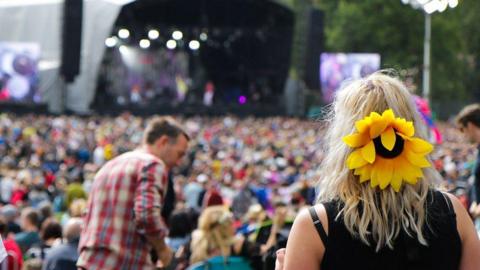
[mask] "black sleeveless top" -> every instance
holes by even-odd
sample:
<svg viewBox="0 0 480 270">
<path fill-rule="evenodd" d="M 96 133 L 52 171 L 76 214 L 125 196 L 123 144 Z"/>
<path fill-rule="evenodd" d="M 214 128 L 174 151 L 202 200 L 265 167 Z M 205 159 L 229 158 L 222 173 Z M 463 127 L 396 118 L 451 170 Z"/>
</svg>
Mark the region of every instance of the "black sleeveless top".
<svg viewBox="0 0 480 270">
<path fill-rule="evenodd" d="M 309 210 L 315 226 L 325 247 L 325 251 L 321 265 L 321 270 L 341 270 L 345 269 L 366 270 L 429 270 L 455 270 L 459 268 L 461 256 L 461 240 L 457 230 L 456 217 L 451 201 L 447 196 L 438 191 L 430 191 L 426 202 L 428 224 L 424 228 L 424 233 L 429 246 L 424 246 L 415 238 L 409 237 L 405 232 L 401 232 L 395 241 L 393 250 L 385 247 L 376 252 L 374 242 L 369 246 L 352 236 L 345 226 L 342 217 L 335 220 L 341 203 L 337 201 L 328 202 L 323 204 L 327 212 L 329 232 L 327 236 L 313 207 Z"/>
</svg>

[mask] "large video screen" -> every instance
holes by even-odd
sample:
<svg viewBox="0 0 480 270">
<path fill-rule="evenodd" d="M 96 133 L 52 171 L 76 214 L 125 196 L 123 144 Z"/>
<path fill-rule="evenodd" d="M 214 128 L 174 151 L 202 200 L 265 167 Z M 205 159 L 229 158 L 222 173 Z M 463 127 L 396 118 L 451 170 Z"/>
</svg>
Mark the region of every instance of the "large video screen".
<svg viewBox="0 0 480 270">
<path fill-rule="evenodd" d="M 40 48 L 39 44 L 34 43 L 0 42 L 0 102 L 37 103 L 41 102 L 41 97 L 39 91 L 39 80 L 38 63 L 40 55 Z"/>
<path fill-rule="evenodd" d="M 127 105 L 132 104 L 143 105 L 147 105 L 160 100 L 164 100 L 178 102 L 183 102 L 190 88 L 189 65 L 189 57 L 187 53 L 164 49 L 150 50 L 143 50 L 139 48 L 125 46 L 120 48 L 107 51 L 106 58 L 103 64 L 101 75 L 105 80 L 105 90 L 108 95 L 114 98 L 116 105 Z"/>
<path fill-rule="evenodd" d="M 340 88 L 342 83 L 344 80 L 361 78 L 380 69 L 380 55 L 373 53 L 322 53 L 320 57 L 320 82 L 324 101 L 328 103 L 332 102 L 335 92 Z"/>
</svg>

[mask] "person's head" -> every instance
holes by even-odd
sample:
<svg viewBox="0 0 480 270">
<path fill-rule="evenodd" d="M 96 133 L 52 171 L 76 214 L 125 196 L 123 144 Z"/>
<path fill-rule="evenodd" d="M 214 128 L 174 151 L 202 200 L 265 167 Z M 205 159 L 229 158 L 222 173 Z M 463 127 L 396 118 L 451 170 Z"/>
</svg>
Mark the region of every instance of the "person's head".
<svg viewBox="0 0 480 270">
<path fill-rule="evenodd" d="M 198 228 L 192 235 L 191 249 L 192 253 L 190 261 L 193 263 L 207 259 L 212 255 L 211 252 L 218 251 L 225 257 L 230 255 L 230 249 L 232 244 L 235 231 L 233 224 L 233 214 L 224 206 L 212 206 L 204 209 L 198 220 Z"/>
<path fill-rule="evenodd" d="M 193 226 L 193 224 L 191 224 L 191 220 L 189 215 L 187 211 L 183 210 L 175 210 L 170 216 L 168 222 L 170 226 L 169 235 L 169 237 L 173 238 L 174 237 L 185 237 L 191 233 Z"/>
<path fill-rule="evenodd" d="M 53 216 L 53 208 L 50 202 L 46 201 L 44 201 L 40 203 L 39 208 L 42 220 L 45 220 Z"/>
<path fill-rule="evenodd" d="M 190 138 L 186 131 L 176 121 L 169 117 L 158 117 L 160 118 L 155 118 L 150 121 L 145 131 L 143 141 L 148 148 L 150 152 L 159 158 L 170 168 L 174 167 L 181 161 L 187 150 Z"/>
<path fill-rule="evenodd" d="M 266 213 L 263 208 L 260 204 L 254 204 L 250 206 L 247 212 L 244 217 L 245 221 L 250 222 L 263 222 L 267 216 Z"/>
<path fill-rule="evenodd" d="M 41 239 L 45 242 L 52 240 L 61 239 L 62 237 L 62 226 L 53 218 L 48 218 L 43 222 L 40 234 L 41 235 Z"/>
<path fill-rule="evenodd" d="M 480 143 L 480 104 L 472 104 L 463 108 L 459 113 L 456 118 L 456 123 L 458 127 L 465 135 L 470 142 Z"/>
<path fill-rule="evenodd" d="M 344 216 L 344 221 L 347 228 L 353 235 L 357 236 L 365 243 L 372 244 L 371 238 L 377 249 L 387 246 L 392 248 L 395 240 L 402 229 L 414 234 L 420 243 L 426 244 L 422 230 L 425 220 L 425 214 L 424 203 L 433 181 L 440 181 L 440 175 L 431 167 L 416 170 L 425 177 L 414 184 L 406 184 L 404 178 L 404 183 L 397 192 L 392 185 L 387 185 L 383 190 L 378 187 L 371 188 L 371 181 L 360 183 L 360 177 L 353 172 L 347 165 L 347 159 L 354 150 L 341 139 L 356 132 L 356 122 L 375 112 L 381 114 L 390 108 L 396 117 L 403 118 L 407 121 L 412 121 L 416 138 L 426 140 L 426 129 L 418 113 L 411 95 L 404 85 L 397 79 L 380 72 L 377 72 L 363 79 L 353 81 L 337 92 L 332 106 L 332 110 L 328 119 L 329 125 L 326 135 L 326 143 L 325 156 L 320 167 L 319 196 L 318 201 L 328 201 L 334 199 L 340 199 L 344 204 L 341 212 Z M 398 145 L 398 151 L 404 153 L 404 139 L 397 139 L 391 151 Z M 385 156 L 379 157 L 391 166 L 394 156 Z M 398 172 L 392 169 L 388 172 L 398 176 Z M 380 156 L 383 150 L 379 148 L 376 153 Z M 394 130 L 394 135 L 398 136 L 398 130 Z M 379 136 L 370 141 L 375 143 Z M 417 179 L 417 173 L 412 178 Z M 385 178 L 383 173 L 381 177 Z"/>
<path fill-rule="evenodd" d="M 75 199 L 71 204 L 69 208 L 69 213 L 71 217 L 82 217 L 84 214 L 86 209 L 87 203 L 85 199 Z"/>
<path fill-rule="evenodd" d="M 21 217 L 21 226 L 23 230 L 28 231 L 38 231 L 38 229 L 40 225 L 40 216 L 38 212 L 32 208 L 26 208 L 22 210 Z"/>
<path fill-rule="evenodd" d="M 70 218 L 65 226 L 64 232 L 63 233 L 66 239 L 69 243 L 75 243 L 79 241 L 82 228 L 83 224 L 83 222 L 81 218 Z"/>
<path fill-rule="evenodd" d="M 10 204 L 9 204 L 2 207 L 1 207 L 0 211 L 0 215 L 4 218 L 5 218 L 6 222 L 14 222 L 18 215 L 18 212 L 17 207 L 14 206 Z"/>
</svg>

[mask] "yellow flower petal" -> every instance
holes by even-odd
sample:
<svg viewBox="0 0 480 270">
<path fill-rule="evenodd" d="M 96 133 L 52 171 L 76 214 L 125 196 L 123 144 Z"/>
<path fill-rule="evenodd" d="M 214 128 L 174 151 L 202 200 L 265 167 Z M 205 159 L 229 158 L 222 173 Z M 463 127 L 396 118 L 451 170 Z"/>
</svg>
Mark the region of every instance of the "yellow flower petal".
<svg viewBox="0 0 480 270">
<path fill-rule="evenodd" d="M 406 141 L 411 141 L 411 138 L 406 136 L 406 135 L 403 134 L 399 132 L 396 132 L 396 134 L 397 134 L 401 137 Z"/>
<path fill-rule="evenodd" d="M 421 169 L 417 167 L 414 167 L 406 173 L 404 175 L 404 180 L 408 183 L 414 185 L 417 183 L 419 178 L 423 178 L 423 173 Z"/>
<path fill-rule="evenodd" d="M 417 178 L 410 178 L 406 177 L 405 179 L 404 177 L 405 182 L 411 185 L 413 185 L 417 184 L 418 180 Z"/>
<path fill-rule="evenodd" d="M 402 176 L 401 172 L 397 166 L 394 166 L 394 172 L 393 170 L 391 185 L 394 190 L 394 191 L 399 192 L 402 185 Z M 394 164 L 396 164 L 395 161 Z"/>
<path fill-rule="evenodd" d="M 395 120 L 395 116 L 393 111 L 392 109 L 388 109 L 384 111 L 382 115 L 382 118 L 390 124 Z"/>
<path fill-rule="evenodd" d="M 379 136 L 387 127 L 389 123 L 384 119 L 377 113 L 371 113 L 372 121 L 369 132 L 370 134 L 370 138 L 374 139 L 375 138 Z"/>
<path fill-rule="evenodd" d="M 381 140 L 382 144 L 387 150 L 391 151 L 394 147 L 396 140 L 396 135 L 394 129 L 391 127 L 389 127 L 385 132 L 381 134 Z"/>
<path fill-rule="evenodd" d="M 355 125 L 359 133 L 364 133 L 369 127 L 371 123 L 371 118 L 367 116 L 363 119 L 358 121 L 356 121 Z"/>
<path fill-rule="evenodd" d="M 405 157 L 399 156 L 393 160 L 394 170 L 392 177 L 391 185 L 394 190 L 394 191 L 399 192 L 403 183 L 406 178 L 410 179 L 413 181 L 411 183 L 415 184 L 416 182 L 415 172 L 411 173 L 410 169 L 413 165 L 408 162 Z"/>
<path fill-rule="evenodd" d="M 403 177 L 405 181 L 406 182 L 409 184 L 414 185 L 418 182 L 418 177 L 416 177 L 414 173 L 410 172 L 405 174 L 404 175 Z"/>
<path fill-rule="evenodd" d="M 393 124 L 394 128 L 399 132 L 403 134 L 408 137 L 410 137 L 414 135 L 414 129 L 413 122 L 409 121 L 404 120 L 406 119 L 400 118 L 396 118 Z"/>
<path fill-rule="evenodd" d="M 366 133 L 357 133 L 355 134 L 349 135 L 342 138 L 343 141 L 350 147 L 354 148 L 358 147 L 363 146 L 368 143 L 369 139 L 370 139 Z"/>
<path fill-rule="evenodd" d="M 372 165 L 368 164 L 367 164 L 363 167 L 362 174 L 360 177 L 360 183 L 362 183 L 370 179 L 371 179 L 371 177 Z"/>
<path fill-rule="evenodd" d="M 393 165 L 390 160 L 383 160 L 379 159 L 379 164 L 377 165 L 376 163 L 376 166 L 378 166 L 377 174 L 379 183 L 380 183 L 380 187 L 382 190 L 386 188 L 390 183 L 392 178 L 393 170 Z"/>
<path fill-rule="evenodd" d="M 422 155 L 421 154 L 417 154 L 413 152 L 408 149 L 404 149 L 405 155 L 408 161 L 412 164 L 421 168 L 423 168 L 430 167 L 431 165 L 427 159 Z"/>
<path fill-rule="evenodd" d="M 364 160 L 365 159 L 368 163 L 372 164 L 375 160 L 375 155 L 376 155 L 374 143 L 373 141 L 370 141 L 368 144 L 361 148 L 361 154 Z"/>
<path fill-rule="evenodd" d="M 358 149 L 354 151 L 348 156 L 348 157 L 346 162 L 349 169 L 355 169 L 363 166 L 368 163 L 367 162 L 362 156 L 361 151 L 362 150 Z"/>
<path fill-rule="evenodd" d="M 424 140 L 417 138 L 412 138 L 410 142 L 408 147 L 412 149 L 413 152 L 421 154 L 427 154 L 433 151 L 433 145 Z"/>
<path fill-rule="evenodd" d="M 409 121 L 407 121 L 407 123 L 405 127 L 405 135 L 409 136 L 410 137 L 414 136 L 415 130 L 413 124 L 413 122 Z"/>
<path fill-rule="evenodd" d="M 371 118 L 372 122 L 375 121 L 379 121 L 377 120 L 381 119 L 381 115 L 376 112 L 371 112 L 369 117 Z"/>
<path fill-rule="evenodd" d="M 422 178 L 424 177 L 423 172 L 421 168 L 415 167 L 413 170 L 414 175 L 418 178 Z"/>
<path fill-rule="evenodd" d="M 396 162 L 398 162 L 398 167 L 401 171 L 402 177 L 407 183 L 414 185 L 416 184 L 418 180 L 417 179 L 422 175 L 421 169 L 417 167 L 410 163 L 407 159 L 402 156 L 401 156 L 396 159 Z"/>
<path fill-rule="evenodd" d="M 370 183 L 370 186 L 373 188 L 379 185 L 378 174 L 378 167 L 375 166 L 373 167 L 372 168 Z"/>
<path fill-rule="evenodd" d="M 359 167 L 361 168 L 356 168 L 354 171 L 354 175 L 358 175 L 357 176 L 361 175 L 364 167 Z"/>
</svg>

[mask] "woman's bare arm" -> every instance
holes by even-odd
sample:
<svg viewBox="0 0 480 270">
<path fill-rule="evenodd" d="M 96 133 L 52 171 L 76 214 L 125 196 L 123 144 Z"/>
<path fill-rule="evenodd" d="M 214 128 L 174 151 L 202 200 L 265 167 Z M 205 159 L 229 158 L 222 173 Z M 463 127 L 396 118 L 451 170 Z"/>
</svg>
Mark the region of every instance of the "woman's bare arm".
<svg viewBox="0 0 480 270">
<path fill-rule="evenodd" d="M 298 269 L 307 270 L 319 270 L 321 261 L 322 260 L 325 249 L 324 245 L 314 226 L 313 221 L 307 209 L 303 209 L 298 215 L 295 220 L 290 233 L 285 253 L 285 257 L 283 267 L 284 270 Z M 322 205 L 317 205 L 315 208 L 325 230 L 328 235 L 328 221 L 325 209 Z"/>
<path fill-rule="evenodd" d="M 476 270 L 480 269 L 480 241 L 477 234 L 476 230 L 472 221 L 466 210 L 457 198 L 453 194 L 448 194 L 453 204 L 456 213 L 457 225 L 457 229 L 461 238 L 462 244 L 462 255 L 461 259 L 460 270 Z"/>
</svg>

